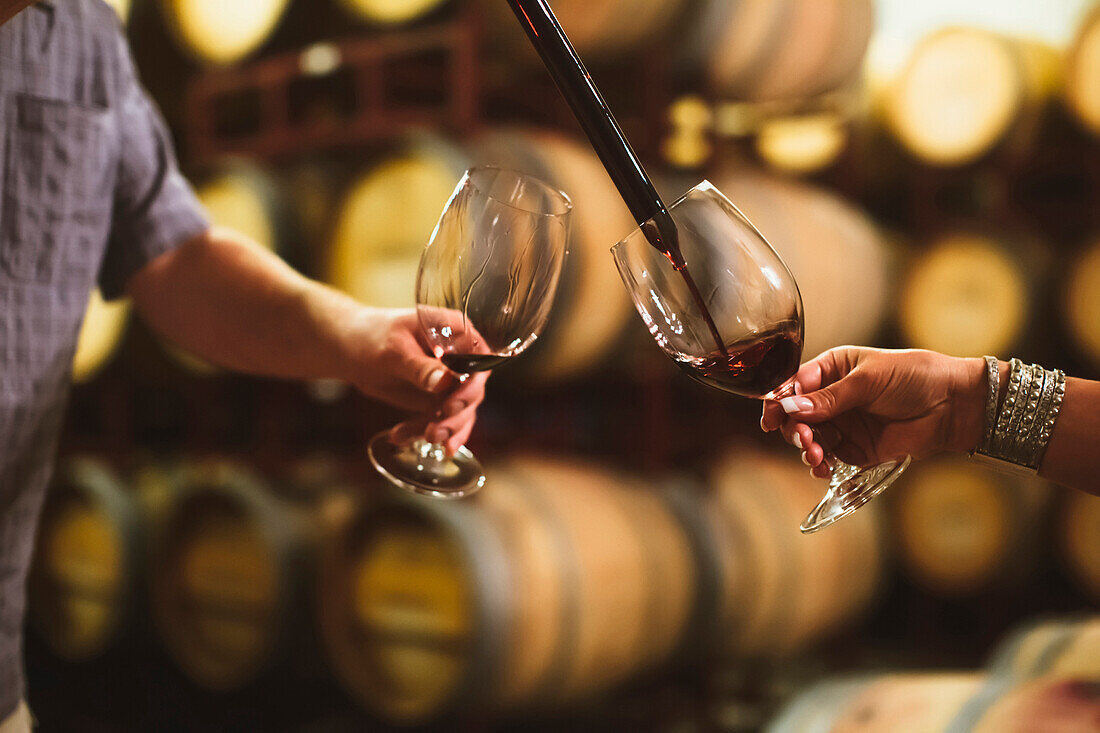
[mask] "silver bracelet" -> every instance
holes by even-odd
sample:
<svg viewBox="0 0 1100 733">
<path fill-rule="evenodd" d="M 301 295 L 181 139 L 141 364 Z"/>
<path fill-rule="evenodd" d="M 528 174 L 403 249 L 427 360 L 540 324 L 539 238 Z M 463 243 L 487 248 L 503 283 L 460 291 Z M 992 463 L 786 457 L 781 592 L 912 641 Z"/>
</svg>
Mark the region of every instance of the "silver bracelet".
<svg viewBox="0 0 1100 733">
<path fill-rule="evenodd" d="M 1036 364 L 1027 366 L 1015 358 L 1010 361 L 1010 373 L 1004 402 L 998 408 L 997 401 L 998 391 L 993 385 L 1000 379 L 995 378 L 990 363 L 991 356 L 986 358 L 990 387 L 986 408 L 986 433 L 981 444 L 971 456 L 1006 471 L 1036 473 L 1044 454 L 1058 416 L 1065 388 L 1065 374 L 1059 370 L 1048 371 Z M 992 435 L 988 429 L 993 426 Z"/>
<path fill-rule="evenodd" d="M 1030 384 L 1018 424 L 1013 427 L 1009 439 L 1009 445 L 1006 451 L 1006 458 L 1020 465 L 1029 465 L 1031 457 L 1034 452 L 1034 446 L 1030 440 L 1030 435 L 1034 426 L 1037 422 L 1037 410 L 1047 372 L 1037 364 L 1033 364 L 1026 369 L 1030 372 Z"/>
<path fill-rule="evenodd" d="M 997 420 L 997 404 L 999 393 L 999 362 L 995 356 L 987 355 L 983 357 L 985 362 L 988 388 L 985 415 L 983 435 L 982 439 L 975 449 L 981 448 L 988 453 L 991 449 L 991 444 Z M 972 456 L 974 451 L 970 451 Z"/>
<path fill-rule="evenodd" d="M 1025 463 L 1031 467 L 1037 467 L 1039 458 L 1037 454 L 1039 447 L 1043 445 L 1041 438 L 1044 417 L 1050 414 L 1053 404 L 1058 371 L 1044 371 L 1044 376 L 1041 394 L 1035 410 L 1035 418 L 1026 437 L 1027 444 L 1031 450 L 1025 458 Z"/>
<path fill-rule="evenodd" d="M 1004 460 L 1008 459 L 1007 449 L 1011 444 L 1011 440 L 1018 423 L 1027 399 L 1027 391 L 1030 384 L 1030 370 L 1018 359 L 1014 358 L 1010 361 L 1011 367 L 1009 381 L 1009 389 L 1004 403 L 1001 408 L 1001 413 L 993 443 L 993 455 Z"/>
<path fill-rule="evenodd" d="M 1050 408 L 1042 417 L 1041 429 L 1036 444 L 1033 467 L 1037 470 L 1044 456 L 1056 421 L 1059 414 L 1062 401 L 1064 397 L 1066 380 L 1066 375 L 1060 370 L 1055 370 L 1054 374 L 1055 382 L 1054 393 Z"/>
</svg>

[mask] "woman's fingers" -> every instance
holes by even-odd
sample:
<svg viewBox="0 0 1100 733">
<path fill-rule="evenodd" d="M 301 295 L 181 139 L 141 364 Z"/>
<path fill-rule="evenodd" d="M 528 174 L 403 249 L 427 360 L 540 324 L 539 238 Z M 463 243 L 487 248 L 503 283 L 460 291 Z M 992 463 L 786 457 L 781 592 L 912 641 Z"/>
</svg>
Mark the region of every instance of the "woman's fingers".
<svg viewBox="0 0 1100 733">
<path fill-rule="evenodd" d="M 800 450 L 804 450 L 815 441 L 815 437 L 812 431 L 808 425 L 791 421 L 784 423 L 780 430 L 782 435 L 786 441 Z"/>
<path fill-rule="evenodd" d="M 839 347 L 825 352 L 802 364 L 794 378 L 796 396 L 819 390 L 832 384 L 847 375 L 853 367 L 852 349 L 845 347 Z M 813 404 L 811 400 L 799 400 L 792 398 L 781 400 L 763 400 L 761 427 L 766 433 L 780 428 L 789 413 L 796 412 L 799 405 L 809 408 Z"/>
<path fill-rule="evenodd" d="M 761 428 L 766 432 L 770 432 L 780 428 L 785 420 L 786 416 L 778 401 L 774 400 L 764 400 L 762 409 Z"/>
<path fill-rule="evenodd" d="M 824 449 L 817 443 L 809 443 L 804 449 L 802 453 L 803 457 L 803 462 L 812 467 L 821 464 L 824 458 Z"/>
</svg>

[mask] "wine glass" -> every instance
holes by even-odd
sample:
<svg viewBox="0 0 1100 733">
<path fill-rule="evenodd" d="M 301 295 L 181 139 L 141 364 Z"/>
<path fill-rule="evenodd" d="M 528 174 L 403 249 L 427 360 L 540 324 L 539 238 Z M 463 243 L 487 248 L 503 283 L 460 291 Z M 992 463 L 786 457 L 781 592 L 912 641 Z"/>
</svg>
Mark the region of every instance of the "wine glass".
<svg viewBox="0 0 1100 733">
<path fill-rule="evenodd" d="M 565 258 L 572 203 L 566 195 L 550 185 L 522 173 L 494 167 L 477 167 L 467 170 L 450 197 L 422 255 L 416 281 L 417 311 L 423 337 L 433 354 L 464 381 L 472 372 L 490 369 L 518 355 L 534 342 L 547 322 Z M 367 450 L 373 466 L 398 487 L 438 498 L 461 498 L 483 487 L 485 475 L 479 462 L 465 445 L 449 457 L 444 447 L 421 438 L 404 445 L 394 445 L 387 430 L 373 437 Z"/>
<path fill-rule="evenodd" d="M 611 249 L 616 265 L 638 311 L 656 342 L 687 374 L 705 385 L 742 396 L 760 399 L 780 399 L 795 394 L 794 377 L 800 365 L 803 340 L 803 307 L 797 284 L 782 260 L 748 219 L 708 181 L 703 181 L 668 209 L 678 233 L 679 261 L 687 265 L 679 271 L 673 264 L 674 258 L 651 244 L 645 233 L 648 222 Z M 846 464 L 829 451 L 824 458 L 831 471 L 827 493 L 801 525 L 802 532 L 817 531 L 856 510 L 895 481 L 910 464 L 910 456 L 866 468 Z"/>
</svg>

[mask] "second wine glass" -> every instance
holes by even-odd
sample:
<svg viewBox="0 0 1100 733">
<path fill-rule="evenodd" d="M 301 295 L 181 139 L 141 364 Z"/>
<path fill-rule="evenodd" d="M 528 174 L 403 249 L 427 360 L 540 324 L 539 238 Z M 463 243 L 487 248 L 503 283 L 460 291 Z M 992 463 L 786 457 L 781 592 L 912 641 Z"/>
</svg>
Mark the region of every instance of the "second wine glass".
<svg viewBox="0 0 1100 733">
<path fill-rule="evenodd" d="M 424 341 L 430 351 L 463 380 L 473 372 L 489 370 L 520 354 L 535 341 L 548 320 L 565 257 L 572 203 L 565 194 L 550 185 L 522 173 L 494 167 L 479 167 L 468 170 L 456 187 L 422 255 L 416 282 L 417 311 Z M 409 491 L 441 498 L 458 498 L 476 492 L 485 483 L 484 469 L 465 445 L 449 457 L 443 446 L 420 438 L 407 445 L 394 445 L 387 430 L 373 437 L 368 450 L 373 466 L 393 483 Z"/>
<path fill-rule="evenodd" d="M 795 394 L 795 377 L 801 361 L 803 340 L 803 305 L 796 281 L 776 252 L 748 219 L 709 182 L 703 181 L 668 209 L 678 232 L 678 259 L 652 246 L 643 226 L 612 248 L 615 263 L 637 309 L 656 342 L 689 376 L 708 386 L 745 397 L 761 399 L 780 399 Z M 817 531 L 854 511 L 895 481 L 911 462 L 908 456 L 863 468 L 843 462 L 830 452 L 825 457 L 831 472 L 827 494 L 801 525 L 802 532 Z M 682 270 L 673 266 L 673 259 L 687 264 Z"/>
</svg>

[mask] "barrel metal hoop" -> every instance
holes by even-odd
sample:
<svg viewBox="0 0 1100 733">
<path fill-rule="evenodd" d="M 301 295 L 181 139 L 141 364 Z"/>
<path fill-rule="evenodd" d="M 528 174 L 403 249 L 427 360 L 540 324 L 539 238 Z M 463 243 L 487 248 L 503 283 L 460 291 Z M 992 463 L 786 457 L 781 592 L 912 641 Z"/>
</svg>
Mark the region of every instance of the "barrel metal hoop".
<svg viewBox="0 0 1100 733">
<path fill-rule="evenodd" d="M 442 502 L 437 499 L 405 493 L 394 496 L 393 504 L 437 521 L 453 534 L 468 557 L 466 568 L 469 573 L 476 620 L 469 644 L 469 660 L 464 677 L 432 717 L 439 720 L 486 705 L 491 700 L 488 696 L 496 684 L 495 673 L 501 668 L 497 661 L 503 658 L 507 635 L 501 632 L 515 615 L 509 601 L 508 586 L 510 570 L 507 552 L 499 535 L 493 531 L 484 513 L 471 504 L 463 502 Z"/>
<path fill-rule="evenodd" d="M 721 605 L 722 571 L 723 559 L 717 545 L 718 539 L 704 511 L 700 498 L 703 493 L 703 487 L 694 484 L 689 478 L 668 478 L 662 495 L 673 517 L 685 532 L 696 568 L 697 577 L 695 597 L 683 631 L 670 657 L 674 660 L 682 656 L 690 659 L 712 653 L 715 642 L 714 638 Z M 693 639 L 688 630 L 703 630 L 698 639 Z"/>
<path fill-rule="evenodd" d="M 523 488 L 516 493 L 523 496 L 546 521 L 562 564 L 562 624 L 560 637 L 553 660 L 548 664 L 543 677 L 536 686 L 540 695 L 551 699 L 565 688 L 567 671 L 573 662 L 578 645 L 580 619 L 582 612 L 580 594 L 581 569 L 565 525 L 560 516 L 538 486 L 538 481 L 516 461 L 508 465 L 508 471 L 516 476 Z"/>
<path fill-rule="evenodd" d="M 970 733 L 985 714 L 1002 696 L 1018 684 L 1019 680 L 1011 676 L 995 677 L 989 680 L 976 695 L 964 704 L 945 728 L 943 733 Z"/>
<path fill-rule="evenodd" d="M 992 667 L 1001 667 L 1002 673 L 990 679 L 982 689 L 962 707 L 950 724 L 945 728 L 945 733 L 969 733 L 987 711 L 1006 693 L 1021 682 L 1041 676 L 1048 672 L 1058 658 L 1072 643 L 1079 628 L 1078 623 L 1068 622 L 1059 625 L 1052 639 L 1047 642 L 1035 663 L 1023 675 L 1013 674 L 1007 664 L 1038 625 L 1019 631 L 1008 647 L 991 663 Z"/>
</svg>

